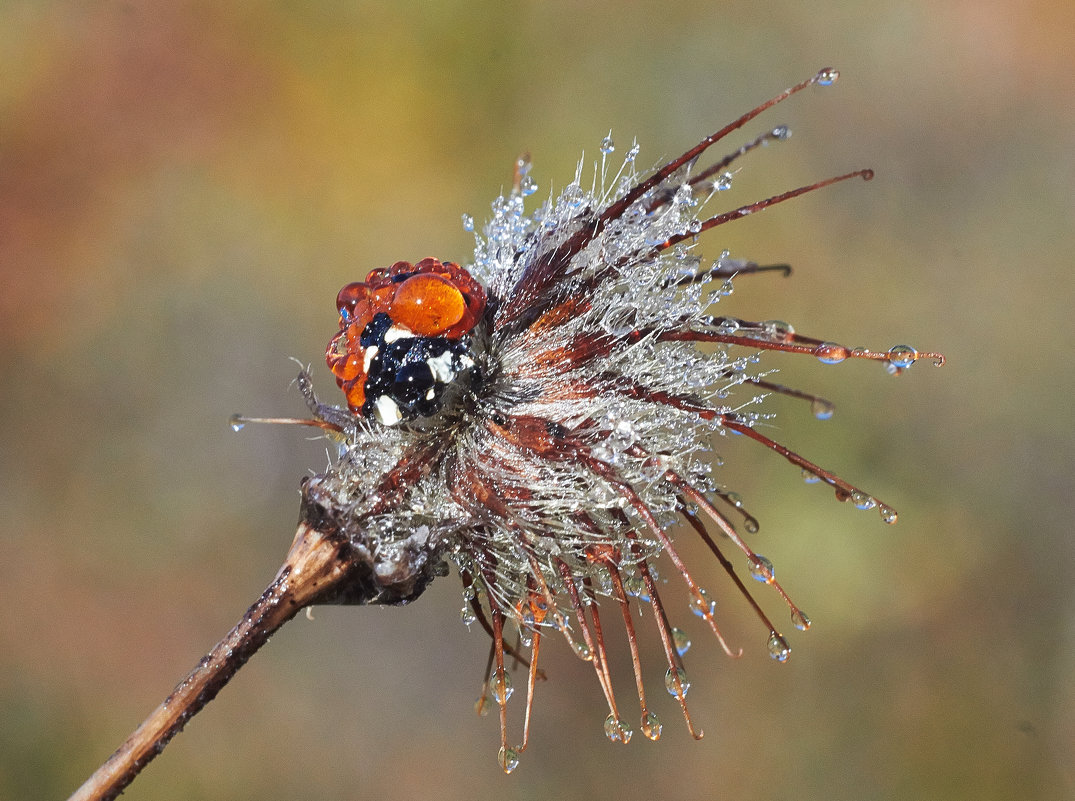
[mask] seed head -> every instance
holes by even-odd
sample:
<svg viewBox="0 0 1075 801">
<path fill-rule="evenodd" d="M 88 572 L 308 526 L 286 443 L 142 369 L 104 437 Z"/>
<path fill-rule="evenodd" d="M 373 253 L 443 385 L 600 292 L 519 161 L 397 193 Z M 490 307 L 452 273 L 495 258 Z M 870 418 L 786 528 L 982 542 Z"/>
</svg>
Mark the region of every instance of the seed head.
<svg viewBox="0 0 1075 801">
<path fill-rule="evenodd" d="M 633 660 L 641 732 L 659 739 L 663 726 L 647 703 L 630 599 L 648 609 L 665 654 L 664 681 L 694 737 L 701 737 L 687 710 L 686 633 L 672 626 L 656 580 L 655 559 L 663 554 L 686 587 L 691 611 L 705 622 L 729 654 L 737 654 L 718 629 L 715 604 L 680 558 L 668 530 L 684 519 L 702 539 L 763 622 L 771 657 L 784 662 L 790 645 L 750 594 L 723 550 L 740 551 L 748 576 L 773 588 L 786 602 L 794 627 L 805 631 L 811 623 L 776 580 L 773 564 L 742 539 L 759 527 L 739 498 L 711 478 L 712 440 L 729 432 L 755 439 L 862 509 L 877 508 L 888 524 L 897 518 L 890 506 L 766 437 L 755 426 L 770 417 L 760 400 L 773 391 L 806 400 L 818 418 L 832 416 L 831 402 L 770 382 L 758 366 L 761 351 L 776 350 L 810 355 L 827 365 L 853 358 L 877 360 L 897 374 L 922 357 L 942 363 L 944 357 L 900 345 L 881 353 L 803 336 L 782 320 L 750 321 L 715 313 L 737 276 L 790 269 L 782 265 L 764 266 L 723 253 L 706 260 L 695 241 L 705 231 L 818 188 L 873 172 L 862 169 L 715 214 L 710 209 L 733 184 L 732 163 L 759 146 L 789 138 L 786 126 L 772 128 L 707 166 L 701 160 L 711 146 L 780 101 L 810 85 L 831 85 L 839 73 L 829 68 L 763 104 L 649 174 L 638 172 L 636 143 L 618 160 L 611 134 L 602 140 L 595 165 L 580 164 L 572 181 L 534 210 L 525 208 L 537 189 L 527 157 L 518 161 L 512 192 L 496 199 L 467 269 L 435 259 L 391 265 L 340 291 L 339 328 L 326 357 L 348 400 L 346 409 L 318 402 L 305 372 L 299 379 L 318 424 L 340 442 L 339 459 L 330 470 L 305 482 L 304 519 L 344 533 L 368 570 L 340 601 L 407 604 L 452 562 L 463 580 L 463 620 L 483 627 L 493 639 L 480 710 L 495 699 L 501 722 L 499 764 L 511 772 L 526 746 L 542 637 L 554 633 L 592 665 L 609 710 L 603 729 L 611 741 L 628 743 L 634 728 L 614 695 L 601 615 L 620 611 Z M 513 684 L 504 654 L 529 665 L 522 744 L 509 746 L 506 711 Z"/>
</svg>

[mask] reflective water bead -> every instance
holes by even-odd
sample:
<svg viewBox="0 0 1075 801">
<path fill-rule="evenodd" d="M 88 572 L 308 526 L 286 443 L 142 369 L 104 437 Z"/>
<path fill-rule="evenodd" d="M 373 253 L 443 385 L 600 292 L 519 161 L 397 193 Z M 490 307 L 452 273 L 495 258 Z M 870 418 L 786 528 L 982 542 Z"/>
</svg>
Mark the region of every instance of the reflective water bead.
<svg viewBox="0 0 1075 801">
<path fill-rule="evenodd" d="M 823 342 L 814 349 L 814 354 L 822 364 L 837 364 L 847 359 L 849 355 L 848 349 L 841 345 L 830 342 Z"/>
<path fill-rule="evenodd" d="M 734 335 L 738 330 L 740 326 L 737 320 L 730 318 L 725 318 L 721 321 L 719 317 L 720 322 L 717 327 L 718 333 L 729 335 Z"/>
<path fill-rule="evenodd" d="M 690 683 L 687 679 L 685 672 L 678 668 L 674 671 L 670 668 L 666 671 L 665 680 L 665 685 L 670 695 L 677 698 L 681 698 L 685 696 L 690 687 Z"/>
<path fill-rule="evenodd" d="M 691 600 L 691 610 L 697 616 L 705 618 L 710 617 L 714 614 L 716 605 L 715 601 L 710 599 L 706 590 L 700 589 L 695 597 Z"/>
<path fill-rule="evenodd" d="M 839 70 L 830 67 L 826 67 L 819 71 L 816 77 L 817 84 L 825 87 L 833 84 L 838 80 L 840 75 Z"/>
<path fill-rule="evenodd" d="M 687 232 L 691 234 L 697 234 L 701 232 L 703 225 L 702 221 L 696 219 L 692 219 L 687 225 Z"/>
<path fill-rule="evenodd" d="M 887 505 L 881 504 L 879 507 L 879 512 L 884 523 L 889 524 L 896 524 L 898 517 L 897 511 Z"/>
<path fill-rule="evenodd" d="M 816 419 L 821 420 L 827 420 L 832 418 L 835 412 L 835 405 L 831 402 L 822 398 L 814 398 L 811 403 L 811 410 Z"/>
<path fill-rule="evenodd" d="M 631 597 L 640 597 L 645 591 L 643 580 L 638 575 L 633 575 L 627 577 L 624 581 L 624 588 L 627 595 Z"/>
<path fill-rule="evenodd" d="M 660 738 L 663 728 L 662 724 L 656 714 L 647 711 L 643 716 L 641 722 L 641 730 L 648 739 L 655 741 Z"/>
<path fill-rule="evenodd" d="M 671 631 L 671 635 L 674 647 L 679 656 L 685 655 L 690 648 L 692 643 L 688 635 L 681 629 L 674 627 Z"/>
<path fill-rule="evenodd" d="M 500 747 L 498 755 L 498 761 L 503 770 L 507 773 L 511 773 L 514 769 L 518 767 L 519 761 L 518 751 L 514 748 L 510 747 Z"/>
<path fill-rule="evenodd" d="M 463 623 L 469 627 L 472 624 L 477 620 L 476 616 L 468 602 L 462 606 L 460 613 L 460 617 Z"/>
<path fill-rule="evenodd" d="M 606 736 L 611 742 L 620 742 L 627 744 L 630 740 L 633 732 L 625 721 L 617 718 L 610 714 L 606 719 L 604 723 L 604 728 Z"/>
<path fill-rule="evenodd" d="M 900 369 L 904 369 L 909 367 L 914 364 L 918 357 L 916 349 L 906 345 L 896 345 L 889 349 L 887 356 L 887 361 L 893 366 Z"/>
<path fill-rule="evenodd" d="M 773 127 L 771 132 L 771 136 L 776 139 L 781 141 L 786 140 L 791 136 L 791 131 L 789 127 L 784 125 Z"/>
<path fill-rule="evenodd" d="M 607 155 L 615 151 L 615 145 L 610 133 L 609 135 L 603 138 L 600 144 L 600 153 Z"/>
<path fill-rule="evenodd" d="M 578 207 L 584 202 L 585 194 L 579 185 L 572 183 L 565 187 L 561 195 L 562 200 L 572 207 Z"/>
<path fill-rule="evenodd" d="M 850 499 L 857 509 L 866 510 L 874 508 L 876 501 L 866 493 L 856 490 L 851 493 Z"/>
<path fill-rule="evenodd" d="M 233 414 L 230 419 L 229 424 L 233 431 L 238 432 L 242 430 L 245 426 L 245 421 L 241 414 Z"/>
<path fill-rule="evenodd" d="M 474 231 L 475 223 L 474 217 L 468 214 L 462 214 L 462 226 L 465 231 L 470 232 Z"/>
<path fill-rule="evenodd" d="M 722 284 L 719 290 L 719 295 L 726 297 L 732 295 L 734 292 L 734 287 L 731 279 L 726 279 Z"/>
<path fill-rule="evenodd" d="M 714 189 L 717 191 L 725 191 L 731 188 L 733 181 L 733 175 L 729 172 L 724 172 L 715 179 L 713 183 Z"/>
<path fill-rule="evenodd" d="M 572 642 L 573 649 L 578 657 L 579 658 L 584 661 L 592 661 L 593 657 L 591 650 L 585 642 L 579 641 Z"/>
<path fill-rule="evenodd" d="M 532 195 L 537 191 L 538 185 L 531 176 L 525 174 L 520 181 L 519 186 L 520 193 L 525 197 Z"/>
<path fill-rule="evenodd" d="M 635 142 L 625 154 L 625 162 L 630 163 L 634 162 L 636 158 L 640 151 L 640 146 Z"/>
<path fill-rule="evenodd" d="M 782 341 L 787 339 L 795 333 L 795 329 L 791 324 L 781 320 L 768 320 L 761 324 L 767 337 L 777 341 Z"/>
<path fill-rule="evenodd" d="M 796 629 L 803 631 L 808 630 L 812 624 L 812 622 L 808 616 L 801 610 L 797 608 L 792 608 L 791 615 L 792 622 Z"/>
<path fill-rule="evenodd" d="M 725 500 L 730 504 L 736 508 L 742 508 L 743 503 L 740 495 L 735 492 L 730 492 L 725 495 Z"/>
<path fill-rule="evenodd" d="M 756 518 L 752 516 L 746 516 L 743 523 L 745 530 L 751 534 L 755 534 L 760 530 L 760 526 Z"/>
<path fill-rule="evenodd" d="M 510 675 L 502 668 L 496 668 L 491 675 L 491 686 L 494 698 L 498 703 L 506 703 L 510 698 L 514 691 L 511 681 Z"/>
<path fill-rule="evenodd" d="M 775 576 L 775 572 L 772 562 L 765 557 L 759 554 L 755 554 L 748 558 L 748 568 L 751 575 L 757 581 L 768 584 L 774 580 Z"/>
<path fill-rule="evenodd" d="M 781 635 L 774 631 L 770 636 L 767 643 L 767 647 L 770 655 L 774 660 L 781 662 L 785 662 L 790 655 L 790 647 L 787 642 Z"/>
<path fill-rule="evenodd" d="M 801 472 L 804 482 L 808 484 L 818 483 L 822 479 L 817 474 L 805 468 Z"/>
</svg>

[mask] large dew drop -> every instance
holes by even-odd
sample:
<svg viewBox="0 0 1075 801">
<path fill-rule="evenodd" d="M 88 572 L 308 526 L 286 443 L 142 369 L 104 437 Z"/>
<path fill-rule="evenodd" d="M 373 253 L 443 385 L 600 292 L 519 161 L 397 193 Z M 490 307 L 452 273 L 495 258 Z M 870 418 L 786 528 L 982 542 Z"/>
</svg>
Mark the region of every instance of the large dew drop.
<svg viewBox="0 0 1075 801">
<path fill-rule="evenodd" d="M 663 727 L 657 715 L 647 711 L 643 716 L 641 722 L 641 730 L 648 739 L 655 741 L 659 739 L 662 733 Z"/>
<path fill-rule="evenodd" d="M 770 636 L 767 643 L 767 648 L 771 657 L 775 660 L 781 662 L 787 661 L 791 650 L 789 645 L 783 636 L 774 631 Z"/>
<path fill-rule="evenodd" d="M 748 568 L 751 575 L 757 581 L 768 584 L 773 582 L 775 578 L 775 574 L 774 567 L 771 561 L 765 557 L 758 554 L 755 554 L 748 558 Z"/>
<path fill-rule="evenodd" d="M 841 345 L 830 342 L 825 342 L 814 348 L 814 354 L 822 364 L 837 364 L 847 359 L 849 355 L 848 349 Z"/>
<path fill-rule="evenodd" d="M 510 698 L 514 691 L 511 681 L 510 675 L 502 668 L 496 668 L 491 675 L 491 684 L 493 695 L 498 704 L 507 702 Z"/>
<path fill-rule="evenodd" d="M 672 640 L 676 651 L 679 656 L 685 655 L 690 648 L 692 643 L 688 635 L 681 629 L 673 627 L 671 631 Z"/>
<path fill-rule="evenodd" d="M 511 773 L 514 769 L 518 767 L 519 761 L 518 751 L 514 748 L 510 747 L 503 747 L 499 749 L 498 757 L 498 761 L 505 773 Z"/>
<path fill-rule="evenodd" d="M 826 67 L 819 71 L 816 77 L 817 85 L 824 86 L 829 86 L 833 84 L 839 79 L 840 75 L 839 70 L 830 67 Z"/>
<path fill-rule="evenodd" d="M 889 364 L 898 369 L 905 369 L 914 364 L 918 357 L 917 351 L 912 347 L 905 345 L 896 345 L 889 349 L 887 353 L 887 360 Z"/>
<path fill-rule="evenodd" d="M 611 742 L 621 742 L 626 745 L 632 737 L 633 731 L 623 719 L 618 719 L 611 714 L 606 719 L 604 723 L 604 728 L 606 736 Z"/>
<path fill-rule="evenodd" d="M 670 668 L 666 671 L 665 680 L 666 688 L 671 696 L 681 698 L 685 696 L 690 686 L 689 682 L 684 671 L 678 668 L 674 671 Z"/>
</svg>

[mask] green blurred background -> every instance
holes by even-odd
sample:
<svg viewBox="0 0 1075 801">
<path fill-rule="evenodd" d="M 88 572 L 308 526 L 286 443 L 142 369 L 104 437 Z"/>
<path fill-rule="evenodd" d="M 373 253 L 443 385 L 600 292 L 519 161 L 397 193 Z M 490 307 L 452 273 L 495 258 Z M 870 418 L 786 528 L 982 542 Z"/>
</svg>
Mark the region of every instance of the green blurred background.
<svg viewBox="0 0 1075 801">
<path fill-rule="evenodd" d="M 1071 324 L 1075 161 L 1075 9 L 1070 0 L 762 3 L 664 2 L 271 2 L 0 2 L 0 448 L 0 602 L 0 798 L 59 798 L 71 793 L 245 610 L 274 572 L 294 533 L 300 476 L 325 466 L 325 444 L 284 426 L 229 431 L 229 414 L 303 414 L 291 356 L 312 365 L 322 394 L 333 396 L 321 355 L 334 326 L 337 287 L 395 259 L 470 258 L 461 212 L 483 218 L 521 150 L 531 150 L 543 197 L 610 128 L 622 146 L 637 135 L 644 165 L 675 154 L 761 100 L 832 63 L 844 73 L 836 88 L 807 90 L 729 142 L 787 122 L 794 138 L 750 157 L 724 202 L 730 206 L 854 168 L 873 166 L 877 180 L 836 187 L 705 235 L 702 249 L 795 264 L 793 278 L 743 278 L 721 312 L 792 321 L 800 332 L 883 348 L 902 341 L 949 355 L 943 371 L 921 364 L 897 380 L 872 363 L 830 367 L 778 354 L 765 359 L 788 382 L 827 394 L 840 411 L 824 424 L 793 402 L 775 399 L 777 438 L 891 502 L 902 515 L 893 529 L 801 482 L 797 470 L 750 442 L 722 442 L 722 478 L 763 522 L 754 541 L 816 624 L 784 666 L 767 659 L 764 633 L 700 549 L 682 539 L 695 572 L 719 599 L 726 632 L 747 654 L 729 661 L 670 589 L 672 612 L 696 642 L 687 659 L 693 713 L 707 737 L 692 743 L 662 686 L 657 637 L 644 626 L 649 689 L 666 729 L 661 742 L 613 746 L 602 736 L 603 702 L 591 671 L 552 639 L 542 655 L 551 680 L 539 686 L 532 742 L 517 773 L 505 778 L 496 763 L 497 721 L 473 713 L 488 641 L 460 624 L 458 580 L 441 579 L 412 608 L 324 608 L 285 627 L 123 796 L 132 799 L 440 798 L 1051 799 L 1075 797 L 1075 637 Z M 632 707 L 627 651 L 616 637 L 620 702 Z M 777 598 L 761 592 L 768 610 L 785 618 Z"/>
</svg>

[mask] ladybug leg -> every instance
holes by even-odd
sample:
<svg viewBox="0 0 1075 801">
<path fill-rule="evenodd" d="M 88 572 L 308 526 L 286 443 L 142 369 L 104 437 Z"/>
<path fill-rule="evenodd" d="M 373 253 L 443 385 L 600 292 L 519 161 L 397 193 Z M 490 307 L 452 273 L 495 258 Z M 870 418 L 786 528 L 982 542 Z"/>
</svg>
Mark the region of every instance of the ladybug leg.
<svg viewBox="0 0 1075 801">
<path fill-rule="evenodd" d="M 296 382 L 310 411 L 315 418 L 331 425 L 347 435 L 353 432 L 355 427 L 355 419 L 347 410 L 334 406 L 322 403 L 317 398 L 309 372 L 303 367 L 296 378 Z"/>
</svg>

